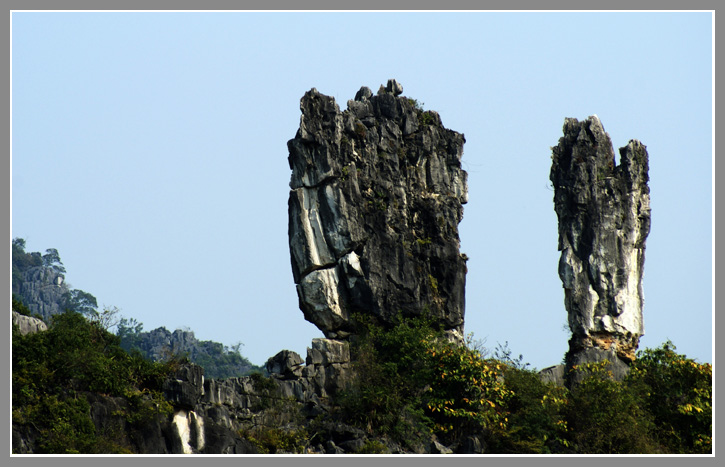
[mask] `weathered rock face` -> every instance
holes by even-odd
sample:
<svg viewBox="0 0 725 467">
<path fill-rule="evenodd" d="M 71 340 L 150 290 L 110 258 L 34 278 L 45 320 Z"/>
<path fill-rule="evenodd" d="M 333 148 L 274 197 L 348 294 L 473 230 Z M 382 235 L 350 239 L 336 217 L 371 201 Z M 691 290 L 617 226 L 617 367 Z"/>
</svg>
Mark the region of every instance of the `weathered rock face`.
<svg viewBox="0 0 725 467">
<path fill-rule="evenodd" d="M 370 314 L 383 323 L 389 323 L 395 315 L 413 316 L 428 312 L 457 338 L 462 338 L 464 321 L 465 257 L 459 253 L 458 227 L 467 198 L 467 173 L 460 167 L 465 136 L 443 127 L 437 112 L 419 110 L 416 101 L 400 96 L 403 86 L 391 79 L 385 88 L 381 87 L 376 96 L 366 87 L 361 88 L 343 113 L 332 97 L 323 95 L 313 88 L 301 100 L 301 121 L 296 137 L 288 142 L 291 175 L 289 206 L 289 238 L 293 272 L 301 308 L 307 320 L 315 324 L 329 338 L 343 338 L 354 332 L 352 313 Z"/>
<path fill-rule="evenodd" d="M 555 190 L 554 203 L 559 222 L 558 249 L 562 252 L 558 268 L 565 292 L 565 304 L 572 333 L 567 360 L 568 366 L 606 359 L 622 368 L 633 359 L 640 337 L 644 334 L 642 282 L 646 239 L 650 229 L 650 204 L 648 182 L 648 155 L 644 145 L 634 139 L 620 150 L 620 164 L 616 165 L 611 140 L 597 117 L 593 116 L 582 122 L 567 118 L 563 129 L 564 135 L 553 150 L 550 178 Z"/>
</svg>

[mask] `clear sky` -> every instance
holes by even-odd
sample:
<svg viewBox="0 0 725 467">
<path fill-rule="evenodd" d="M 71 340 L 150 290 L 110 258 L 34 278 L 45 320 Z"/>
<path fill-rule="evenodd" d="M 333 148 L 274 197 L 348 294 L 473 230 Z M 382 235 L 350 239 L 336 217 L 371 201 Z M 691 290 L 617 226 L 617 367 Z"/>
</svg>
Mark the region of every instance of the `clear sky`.
<svg viewBox="0 0 725 467">
<path fill-rule="evenodd" d="M 244 344 L 241 352 L 257 365 L 284 348 L 305 355 L 312 338 L 323 336 L 299 311 L 289 258 L 287 230 L 288 167 L 286 143 L 299 128 L 299 99 L 312 87 L 335 98 L 343 110 L 362 85 L 375 90 L 392 77 L 403 85 L 405 95 L 440 113 L 444 126 L 465 134 L 464 166 L 469 173 L 469 199 L 460 228 L 462 251 L 468 255 L 465 329 L 491 349 L 507 341 L 512 352 L 539 369 L 560 363 L 569 344 L 562 288 L 558 275 L 557 222 L 549 179 L 551 147 L 557 145 L 565 118 L 598 114 L 617 151 L 631 139 L 643 141 L 649 151 L 652 225 L 646 248 L 643 347 L 655 347 L 670 338 L 681 352 L 702 362 L 712 362 L 713 269 L 712 18 L 711 13 L 359 13 L 21 12 L 12 14 L 12 236 L 26 238 L 28 252 L 58 248 L 71 286 L 96 295 L 99 305 L 119 307 L 123 316 L 143 322 L 144 330 L 189 328 L 202 340 Z"/>
</svg>

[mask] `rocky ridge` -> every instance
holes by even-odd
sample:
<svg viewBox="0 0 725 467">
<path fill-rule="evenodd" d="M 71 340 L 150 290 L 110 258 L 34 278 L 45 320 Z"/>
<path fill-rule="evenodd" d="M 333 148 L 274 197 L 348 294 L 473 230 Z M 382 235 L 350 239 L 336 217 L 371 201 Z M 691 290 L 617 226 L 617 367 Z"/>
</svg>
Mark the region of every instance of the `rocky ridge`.
<svg viewBox="0 0 725 467">
<path fill-rule="evenodd" d="M 164 327 L 160 327 L 150 331 L 136 332 L 132 329 L 124 328 L 124 332 L 119 334 L 121 338 L 121 346 L 128 351 L 139 350 L 146 358 L 157 362 L 166 360 L 172 356 L 185 356 L 192 362 L 204 366 L 207 377 L 218 378 L 246 375 L 261 369 L 250 362 L 239 353 L 237 349 L 227 347 L 220 343 L 212 341 L 200 341 L 191 330 L 176 329 L 172 332 Z"/>
</svg>

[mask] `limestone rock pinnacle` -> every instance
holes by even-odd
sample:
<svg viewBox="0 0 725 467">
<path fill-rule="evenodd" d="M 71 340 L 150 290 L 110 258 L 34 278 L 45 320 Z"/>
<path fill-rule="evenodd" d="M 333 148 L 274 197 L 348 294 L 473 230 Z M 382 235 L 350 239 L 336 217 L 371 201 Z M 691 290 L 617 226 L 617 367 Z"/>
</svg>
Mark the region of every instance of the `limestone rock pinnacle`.
<svg viewBox="0 0 725 467">
<path fill-rule="evenodd" d="M 328 338 L 343 338 L 354 332 L 353 313 L 371 315 L 383 324 L 391 323 L 396 315 L 415 316 L 427 313 L 458 339 L 462 338 L 464 317 L 465 257 L 459 253 L 458 227 L 467 198 L 467 174 L 461 167 L 464 135 L 444 128 L 437 113 L 420 109 L 415 101 L 402 96 L 402 85 L 391 79 L 375 96 L 366 86 L 360 89 L 342 112 L 333 98 L 312 89 L 300 100 L 302 115 L 296 137 L 288 142 L 289 162 L 292 171 L 289 202 L 289 239 L 292 267 L 301 309 L 307 319 L 321 329 Z"/>
<path fill-rule="evenodd" d="M 648 154 L 644 145 L 634 139 L 620 150 L 620 163 L 616 165 L 611 140 L 596 115 L 584 120 L 566 119 L 558 146 L 553 148 L 550 177 L 555 191 L 554 202 L 559 224 L 558 248 L 561 252 L 558 270 L 565 292 L 565 304 L 572 336 L 567 357 L 567 366 L 607 359 L 614 365 L 615 375 L 626 372 L 628 362 L 633 361 L 640 337 L 644 334 L 642 282 L 646 241 L 650 228 L 650 203 L 648 181 Z"/>
</svg>

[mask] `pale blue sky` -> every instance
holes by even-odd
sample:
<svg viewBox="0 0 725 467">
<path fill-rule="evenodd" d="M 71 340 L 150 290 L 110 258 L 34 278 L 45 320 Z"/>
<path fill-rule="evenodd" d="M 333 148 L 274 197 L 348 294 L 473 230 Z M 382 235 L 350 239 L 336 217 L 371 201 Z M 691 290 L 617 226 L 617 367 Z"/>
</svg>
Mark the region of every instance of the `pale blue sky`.
<svg viewBox="0 0 725 467">
<path fill-rule="evenodd" d="M 560 362 L 567 348 L 563 291 L 558 276 L 557 223 L 549 181 L 551 147 L 557 144 L 565 117 L 582 119 L 597 113 L 617 150 L 631 139 L 643 141 L 650 154 L 652 230 L 647 242 L 645 270 L 645 333 L 640 346 L 654 347 L 671 338 L 680 351 L 701 361 L 712 361 L 712 15 L 708 13 L 130 13 L 13 13 L 12 19 L 12 236 L 26 238 L 29 252 L 58 248 L 72 286 L 94 294 L 100 302 L 144 323 L 144 329 L 189 327 L 199 339 L 243 344 L 242 353 L 258 365 L 283 348 L 304 354 L 312 338 L 323 336 L 299 311 L 290 266 L 287 233 L 288 168 L 286 143 L 299 128 L 299 98 L 312 87 L 335 98 L 343 110 L 362 85 L 375 90 L 392 77 L 402 83 L 406 95 L 439 112 L 446 127 L 465 134 L 464 166 L 469 172 L 469 199 L 460 228 L 462 251 L 468 255 L 466 330 L 492 348 L 507 341 L 512 351 L 539 369 Z"/>
</svg>

